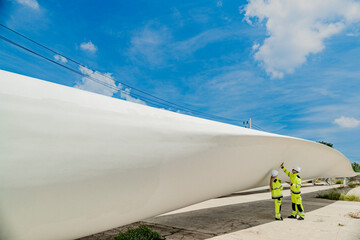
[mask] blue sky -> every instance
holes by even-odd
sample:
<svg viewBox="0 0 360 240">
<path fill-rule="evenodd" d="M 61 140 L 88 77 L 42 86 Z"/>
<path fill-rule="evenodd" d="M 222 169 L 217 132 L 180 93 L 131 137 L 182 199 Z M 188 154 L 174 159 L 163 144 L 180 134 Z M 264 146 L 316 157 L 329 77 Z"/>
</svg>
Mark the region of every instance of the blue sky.
<svg viewBox="0 0 360 240">
<path fill-rule="evenodd" d="M 134 90 L 114 82 L 114 79 L 167 100 L 202 112 L 242 121 L 251 117 L 256 125 L 270 132 L 313 140 L 330 142 L 352 161 L 360 162 L 359 136 L 360 132 L 360 1 L 350 0 L 270 0 L 232 1 L 228 0 L 172 1 L 68 1 L 6 0 L 0 2 L 0 23 L 21 33 L 90 68 L 80 68 L 66 59 L 39 47 L 2 28 L 0 34 L 52 59 L 124 90 L 119 92 L 102 86 L 0 40 L 0 65 L 1 69 L 140 103 L 152 105 L 133 95 Z"/>
</svg>

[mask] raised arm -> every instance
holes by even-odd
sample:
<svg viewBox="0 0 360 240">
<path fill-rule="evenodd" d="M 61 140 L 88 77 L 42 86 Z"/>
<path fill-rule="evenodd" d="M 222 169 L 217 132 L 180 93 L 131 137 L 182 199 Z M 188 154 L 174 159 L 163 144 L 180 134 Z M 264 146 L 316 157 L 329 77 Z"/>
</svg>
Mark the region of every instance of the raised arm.
<svg viewBox="0 0 360 240">
<path fill-rule="evenodd" d="M 290 172 L 284 167 L 284 163 L 283 162 L 280 166 L 281 168 L 285 173 L 287 175 L 290 177 Z"/>
</svg>

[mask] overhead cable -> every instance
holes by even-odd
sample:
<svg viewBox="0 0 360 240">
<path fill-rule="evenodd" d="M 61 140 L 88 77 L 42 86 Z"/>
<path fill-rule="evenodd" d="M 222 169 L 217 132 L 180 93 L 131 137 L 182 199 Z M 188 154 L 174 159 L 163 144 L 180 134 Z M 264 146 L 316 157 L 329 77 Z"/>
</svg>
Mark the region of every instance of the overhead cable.
<svg viewBox="0 0 360 240">
<path fill-rule="evenodd" d="M 97 72 L 99 74 L 106 78 L 107 78 L 124 86 L 141 93 L 161 101 L 167 103 L 166 106 L 172 105 L 171 108 L 177 108 L 180 110 L 184 110 L 187 112 L 199 114 L 204 116 L 208 116 L 214 118 L 222 119 L 227 121 L 236 122 L 238 123 L 243 121 L 227 118 L 206 113 L 186 107 L 187 106 L 180 105 L 158 97 L 144 91 L 131 86 L 125 83 L 112 78 L 105 74 Z M 49 51 L 57 55 L 61 56 L 74 63 L 80 66 L 88 69 L 94 72 L 95 71 L 88 67 L 75 60 L 64 55 L 36 41 L 35 41 L 28 37 L 0 23 L 0 26 L 16 34 Z M 3 36 L 3 40 L 7 41 L 32 53 L 38 56 L 50 61 L 71 71 L 76 71 L 77 75 L 79 72 L 66 66 L 50 59 L 39 54 L 38 54 L 31 50 L 17 44 L 9 39 L 5 40 Z M 133 92 L 131 95 L 136 96 Z M 142 97 L 141 97 L 145 99 L 149 98 Z"/>
<path fill-rule="evenodd" d="M 125 83 L 112 78 L 105 74 L 96 71 L 100 75 L 111 80 L 131 89 L 155 99 L 148 99 L 150 98 L 139 95 L 132 92 L 131 95 L 139 98 L 145 100 L 153 105 L 161 108 L 165 106 L 176 109 L 193 114 L 199 114 L 199 115 L 214 119 L 222 119 L 222 120 L 234 122 L 238 124 L 242 122 L 238 120 L 210 114 L 206 113 L 196 110 L 174 103 L 151 94 L 144 91 L 131 86 Z M 107 83 L 76 70 L 42 55 L 8 39 L 5 37 L 0 35 L 2 40 L 6 41 L 29 52 L 66 69 L 96 82 L 106 87 L 108 87 L 125 94 L 129 95 L 131 94 L 118 87 L 115 87 Z M 90 70 L 96 72 L 88 67 L 73 59 L 66 56 L 61 53 L 50 48 L 28 37 L 23 34 L 16 31 L 0 23 L 0 26 L 31 42 L 55 54 L 65 58 L 69 61 L 74 63 L 82 67 Z M 258 126 L 253 124 L 254 127 L 260 130 L 265 131 L 265 130 Z M 154 100 L 156 99 L 160 101 Z"/>
<path fill-rule="evenodd" d="M 29 52 L 37 56 L 55 64 L 64 68 L 72 72 L 87 78 L 96 82 L 102 85 L 113 89 L 129 95 L 131 94 L 130 93 L 125 91 L 118 87 L 115 87 L 107 83 L 83 73 L 79 71 L 60 63 L 40 54 L 13 41 L 1 35 L 0 34 L 0 39 L 1 39 L 9 43 Z M 195 110 L 187 108 L 178 107 L 177 109 L 180 110 L 190 113 L 196 113 L 203 116 L 214 119 L 220 119 L 233 122 L 239 124 L 241 121 L 234 119 L 227 118 L 215 115 L 205 113 Z M 162 108 L 164 105 L 171 108 L 174 108 L 174 106 L 151 99 L 137 94 L 131 93 L 134 96 L 147 101 L 152 104 L 158 107 Z M 108 79 L 115 80 L 111 78 L 110 78 Z M 87 68 L 90 70 L 92 69 Z"/>
</svg>

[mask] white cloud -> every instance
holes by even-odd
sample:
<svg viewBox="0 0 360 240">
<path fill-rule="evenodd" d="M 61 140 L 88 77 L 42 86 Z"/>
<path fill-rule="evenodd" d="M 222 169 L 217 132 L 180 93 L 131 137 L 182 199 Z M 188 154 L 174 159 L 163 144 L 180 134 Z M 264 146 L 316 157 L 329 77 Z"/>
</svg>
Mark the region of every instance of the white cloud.
<svg viewBox="0 0 360 240">
<path fill-rule="evenodd" d="M 232 37 L 236 37 L 237 35 L 241 35 L 241 33 L 228 29 L 215 28 L 200 33 L 195 36 L 180 42 L 177 42 L 172 45 L 171 50 L 174 54 L 179 55 L 184 55 L 192 53 L 202 48 L 211 43 L 224 40 Z"/>
<path fill-rule="evenodd" d="M 116 93 L 120 91 L 120 96 L 127 101 L 141 104 L 148 105 L 143 101 L 131 96 L 131 89 L 129 88 L 122 90 L 122 85 L 119 83 L 117 86 L 111 73 L 101 73 L 97 71 L 93 71 L 85 67 L 80 66 L 79 69 L 82 73 L 92 78 L 82 77 L 81 82 L 75 85 L 74 87 L 81 89 L 108 96 L 112 96 Z M 96 81 L 92 80 L 95 79 L 100 82 L 104 82 L 107 86 L 96 82 Z"/>
<path fill-rule="evenodd" d="M 55 55 L 54 58 L 56 61 L 59 61 L 63 63 L 67 63 L 68 61 L 66 58 L 60 55 Z"/>
<path fill-rule="evenodd" d="M 252 91 L 252 88 L 250 87 L 258 84 L 263 80 L 256 76 L 253 72 L 245 70 L 230 70 L 218 74 L 207 80 L 209 88 L 218 91 L 223 92 L 221 91 L 227 92 L 227 96 L 232 96 L 237 94 L 240 92 L 244 94 L 249 91 Z M 251 81 L 248 80 L 251 79 Z"/>
<path fill-rule="evenodd" d="M 16 0 L 18 3 L 26 6 L 31 8 L 35 10 L 38 10 L 39 9 L 39 5 L 37 1 L 35 0 Z"/>
<path fill-rule="evenodd" d="M 178 26 L 183 27 L 184 24 L 184 20 L 182 15 L 178 9 L 176 8 L 174 8 L 173 11 L 172 17 L 174 21 Z"/>
<path fill-rule="evenodd" d="M 252 50 L 255 51 L 259 49 L 260 45 L 259 43 L 254 43 L 253 47 L 252 45 Z"/>
<path fill-rule="evenodd" d="M 333 123 L 338 125 L 343 128 L 355 128 L 360 125 L 360 121 L 354 118 L 350 117 L 346 117 L 342 116 L 342 117 L 335 119 Z"/>
<path fill-rule="evenodd" d="M 151 29 L 148 25 L 143 30 L 135 34 L 131 40 L 131 47 L 128 52 L 129 56 L 134 60 L 145 60 L 146 64 L 156 65 L 163 64 L 165 56 L 164 52 L 169 36 L 166 27 L 158 30 Z"/>
<path fill-rule="evenodd" d="M 97 47 L 90 41 L 86 43 L 84 42 L 85 43 L 81 43 L 80 48 L 85 51 L 90 51 L 88 52 L 95 53 L 97 51 Z"/>
<path fill-rule="evenodd" d="M 203 48 L 210 43 L 217 42 L 232 38 L 240 37 L 244 34 L 240 31 L 235 31 L 232 29 L 227 29 L 215 28 L 201 32 L 198 34 L 182 41 L 171 41 L 172 37 L 169 30 L 165 27 L 156 28 L 149 25 L 140 31 L 135 33 L 131 40 L 131 46 L 128 50 L 128 55 L 132 60 L 149 65 L 152 67 L 155 66 L 159 67 L 167 65 L 169 59 L 180 58 L 186 57 L 199 49 Z"/>
<path fill-rule="evenodd" d="M 349 32 L 351 33 L 347 33 L 346 36 L 351 37 L 356 37 L 360 35 L 359 32 Z"/>
<path fill-rule="evenodd" d="M 254 20 L 260 22 L 266 22 L 266 28 L 269 36 L 264 40 L 263 44 L 259 47 L 254 56 L 256 60 L 264 64 L 266 72 L 274 78 L 282 78 L 285 73 L 292 73 L 298 67 L 304 63 L 309 55 L 319 53 L 325 48 L 324 44 L 324 40 L 334 35 L 339 33 L 344 29 L 360 21 L 360 2 L 353 0 L 249 0 L 249 3 L 244 7 L 245 19 L 250 23 Z"/>
<path fill-rule="evenodd" d="M 87 75 L 102 82 L 104 82 L 109 86 L 105 86 L 96 82 L 93 80 L 86 77 L 82 77 L 81 82 L 75 85 L 74 87 L 85 90 L 97 93 L 108 96 L 112 96 L 119 91 L 119 90 L 122 86 L 119 84 L 118 86 L 116 85 L 114 80 L 110 73 L 107 73 L 103 74 L 99 72 L 95 71 L 93 71 L 85 67 L 80 66 L 79 69 L 82 73 Z"/>
<path fill-rule="evenodd" d="M 335 94 L 331 91 L 330 91 L 327 89 L 323 87 L 321 88 L 312 88 L 308 89 L 314 92 L 323 96 L 331 97 L 335 97 L 339 96 Z"/>
<path fill-rule="evenodd" d="M 147 104 L 143 101 L 139 99 L 135 98 L 130 95 L 131 89 L 127 88 L 125 90 L 121 91 L 121 98 L 123 98 L 127 101 L 136 103 L 145 105 Z"/>
</svg>

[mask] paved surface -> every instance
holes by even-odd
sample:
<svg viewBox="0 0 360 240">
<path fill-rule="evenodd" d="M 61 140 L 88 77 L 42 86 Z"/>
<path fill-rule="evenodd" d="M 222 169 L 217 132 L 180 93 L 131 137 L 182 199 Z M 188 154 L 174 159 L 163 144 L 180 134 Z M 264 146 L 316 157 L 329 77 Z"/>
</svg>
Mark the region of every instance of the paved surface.
<svg viewBox="0 0 360 240">
<path fill-rule="evenodd" d="M 83 238 L 81 240 L 93 240 L 98 239 L 109 240 L 113 238 L 119 231 L 123 231 L 130 227 L 135 227 L 141 224 L 145 224 L 158 232 L 168 240 L 176 240 L 180 239 L 187 240 L 195 240 L 210 239 L 215 240 L 250 239 L 313 239 L 328 238 L 325 240 L 337 239 L 356 240 L 360 240 L 360 219 L 353 218 L 348 214 L 353 213 L 353 216 L 360 216 L 360 202 L 331 201 L 331 200 L 315 198 L 320 192 L 329 190 L 335 186 L 316 186 L 302 188 L 304 206 L 306 214 L 306 221 L 299 221 L 290 219 L 286 219 L 282 222 L 274 221 L 274 206 L 273 200 L 270 199 L 269 192 L 264 192 L 253 194 L 251 192 L 243 193 L 238 193 L 225 197 L 214 199 L 140 222 Z M 289 195 L 289 190 L 284 190 L 285 196 L 283 202 L 282 212 L 285 217 L 291 213 L 291 201 Z"/>
<path fill-rule="evenodd" d="M 314 239 L 339 240 L 337 239 L 348 240 L 360 240 L 360 219 L 354 219 L 348 214 L 355 213 L 355 217 L 360 217 L 360 202 L 353 202 L 337 201 L 333 203 L 313 210 L 307 213 L 305 221 L 299 221 L 285 218 L 283 222 L 275 222 L 275 221 L 260 225 L 211 238 L 211 240 L 256 240 L 260 239 L 263 240 L 281 240 L 290 239 L 295 240 Z M 314 204 L 317 202 L 313 202 L 309 204 Z"/>
</svg>

